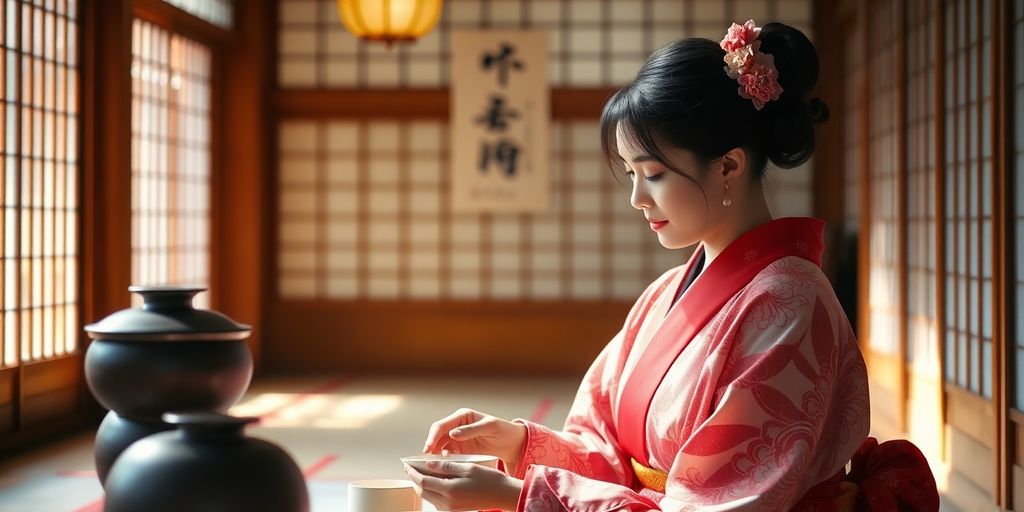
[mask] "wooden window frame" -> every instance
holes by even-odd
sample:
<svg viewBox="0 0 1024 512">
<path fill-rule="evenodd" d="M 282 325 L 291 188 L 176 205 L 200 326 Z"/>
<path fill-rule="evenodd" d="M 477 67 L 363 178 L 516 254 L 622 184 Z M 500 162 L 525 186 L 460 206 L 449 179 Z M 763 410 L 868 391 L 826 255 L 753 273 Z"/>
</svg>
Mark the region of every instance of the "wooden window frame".
<svg viewBox="0 0 1024 512">
<path fill-rule="evenodd" d="M 79 318 L 83 326 L 131 305 L 127 289 L 131 282 L 131 144 L 131 90 L 131 22 L 136 16 L 209 46 L 213 58 L 211 84 L 211 199 L 210 273 L 212 290 L 232 290 L 211 296 L 211 306 L 243 322 L 258 323 L 262 309 L 262 281 L 261 251 L 267 250 L 262 235 L 264 182 L 267 166 L 264 150 L 269 134 L 263 109 L 269 105 L 270 75 L 267 64 L 271 49 L 268 24 L 275 4 L 270 0 L 247 2 L 244 10 L 237 8 L 230 31 L 207 22 L 160 0 L 105 0 L 101 2 L 80 2 L 78 17 L 80 140 Z M 62 434 L 97 424 L 104 412 L 90 395 L 84 382 L 83 359 L 89 341 L 83 332 L 76 353 L 57 359 L 0 369 L 0 401 L 25 395 L 27 391 L 47 392 L 71 385 L 77 387 L 74 411 L 59 418 L 0 436 L 0 453 L 23 449 Z M 41 403 L 42 412 L 0 409 L 0 420 L 24 414 L 46 415 L 54 404 Z M 259 362 L 259 332 L 250 337 L 250 347 Z"/>
<path fill-rule="evenodd" d="M 117 102 L 118 121 L 110 128 L 127 140 L 131 138 L 131 88 L 130 75 L 132 18 L 139 18 L 208 46 L 211 53 L 210 185 L 209 264 L 210 307 L 255 328 L 249 340 L 257 374 L 261 371 L 265 274 L 265 255 L 270 248 L 265 237 L 267 218 L 264 206 L 273 184 L 269 182 L 271 126 L 268 122 L 272 80 L 269 65 L 275 42 L 273 30 L 277 4 L 274 0 L 246 0 L 243 7 L 237 0 L 230 30 L 208 22 L 161 0 L 113 0 L 125 12 L 120 17 L 118 33 L 109 44 L 119 44 L 117 59 L 108 73 L 116 72 L 127 79 Z M 120 275 L 103 283 L 109 307 L 97 311 L 89 319 L 102 318 L 100 311 L 111 311 L 130 306 L 130 299 L 126 291 L 130 279 L 131 239 L 130 200 L 124 205 L 111 206 L 118 214 L 105 215 L 109 226 L 113 223 L 114 237 L 103 250 L 116 253 Z M 96 172 L 105 174 L 105 182 L 122 181 L 118 189 L 104 192 L 109 197 L 130 197 L 130 151 L 123 147 L 114 149 L 116 163 Z"/>
<path fill-rule="evenodd" d="M 0 428 L 6 429 L 0 436 L 0 453 L 36 443 L 51 436 L 67 432 L 82 425 L 86 409 L 84 375 L 82 368 L 85 339 L 78 326 L 65 326 L 78 332 L 78 343 L 75 351 L 36 361 L 23 362 L 20 356 L 22 340 L 18 339 L 18 365 L 0 369 Z M 76 103 L 78 107 L 77 130 L 78 172 L 82 173 L 87 165 L 84 158 L 86 120 L 84 77 L 88 50 L 84 42 L 88 17 L 85 6 L 79 5 L 76 19 L 77 83 L 65 82 L 65 86 L 77 88 Z M 78 203 L 79 210 L 75 252 L 78 256 L 77 289 L 79 296 L 75 298 L 78 321 L 82 322 L 82 313 L 85 306 L 84 295 L 84 234 L 82 219 L 86 206 L 83 194 L 86 184 L 79 178 Z M 19 22 L 17 31 L 20 45 L 22 26 Z M 23 78 L 18 81 L 19 89 L 23 82 Z M 26 4 L 18 3 L 19 9 Z"/>
<path fill-rule="evenodd" d="M 219 308 L 220 288 L 213 280 L 220 267 L 220 236 L 225 230 L 217 221 L 224 207 L 219 198 L 222 192 L 219 188 L 223 182 L 222 178 L 225 171 L 223 154 L 225 126 L 225 120 L 223 104 L 225 87 L 218 85 L 224 83 L 225 46 L 230 45 L 233 39 L 232 32 L 197 17 L 161 0 L 132 0 L 132 19 L 139 19 L 169 32 L 171 36 L 178 35 L 196 42 L 206 47 L 210 53 L 210 105 L 210 127 L 209 196 L 208 248 L 209 304 L 212 309 Z"/>
<path fill-rule="evenodd" d="M 1016 240 L 1014 207 L 1011 192 L 1016 180 L 1013 167 L 1012 142 L 1015 135 L 1014 123 L 1008 112 L 1013 111 L 1013 81 L 1014 52 L 1024 51 L 1012 45 L 1014 17 L 1009 2 L 998 2 L 993 6 L 992 57 L 993 112 L 990 129 L 993 139 L 993 181 L 995 203 L 993 207 L 993 230 L 1002 236 L 994 237 L 993 262 L 993 303 L 996 318 L 993 325 L 993 357 L 995 365 L 993 389 L 998 390 L 993 403 L 1002 414 L 999 419 L 997 432 L 1000 457 L 997 462 L 1000 505 L 1014 509 L 1024 498 L 1024 492 L 1015 485 L 1015 466 L 1024 466 L 1024 413 L 1014 408 L 1016 386 L 1011 383 L 1010 378 L 1024 378 L 1024 368 L 1016 368 L 1015 359 L 1008 356 L 1007 341 L 1015 338 L 1019 326 L 1016 317 L 1008 312 L 1015 311 L 1016 299 L 1015 286 L 1008 284 L 1008 279 L 1020 274 L 1024 269 L 1016 268 L 1015 245 Z M 1017 174 L 1024 169 L 1016 169 Z"/>
</svg>

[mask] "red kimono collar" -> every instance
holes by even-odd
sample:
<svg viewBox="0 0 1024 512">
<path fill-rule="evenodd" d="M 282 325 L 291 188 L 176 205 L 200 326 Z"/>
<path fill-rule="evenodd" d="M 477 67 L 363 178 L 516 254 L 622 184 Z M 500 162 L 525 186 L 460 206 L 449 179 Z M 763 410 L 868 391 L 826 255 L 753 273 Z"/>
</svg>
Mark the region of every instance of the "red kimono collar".
<svg viewBox="0 0 1024 512">
<path fill-rule="evenodd" d="M 619 442 L 630 456 L 649 467 L 645 437 L 648 411 L 654 394 L 668 370 L 689 342 L 726 303 L 768 265 L 784 257 L 797 256 L 820 266 L 823 249 L 823 221 L 811 218 L 783 218 L 764 223 L 748 231 L 729 244 L 671 308 L 669 313 L 645 349 L 622 389 L 618 411 Z M 686 282 L 685 277 L 696 271 L 695 266 L 703 249 L 701 245 L 693 254 L 683 270 L 684 279 L 679 280 L 679 286 Z M 660 293 L 652 296 L 645 311 L 659 298 Z M 678 293 L 677 287 L 669 291 Z M 667 286 L 658 291 L 663 293 Z"/>
</svg>

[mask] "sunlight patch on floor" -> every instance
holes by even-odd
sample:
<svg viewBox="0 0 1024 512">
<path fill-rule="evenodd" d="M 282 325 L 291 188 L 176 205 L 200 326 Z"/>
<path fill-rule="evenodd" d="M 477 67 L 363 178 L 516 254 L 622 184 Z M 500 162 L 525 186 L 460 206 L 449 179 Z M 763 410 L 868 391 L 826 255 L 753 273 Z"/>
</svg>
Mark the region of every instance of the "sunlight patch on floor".
<svg viewBox="0 0 1024 512">
<path fill-rule="evenodd" d="M 358 395 L 330 394 L 263 393 L 232 408 L 228 413 L 238 416 L 252 416 L 261 417 L 260 426 L 266 428 L 292 428 L 297 427 L 316 428 L 360 429 L 379 419 L 398 411 L 405 399 L 403 395 L 389 394 L 364 394 Z"/>
</svg>

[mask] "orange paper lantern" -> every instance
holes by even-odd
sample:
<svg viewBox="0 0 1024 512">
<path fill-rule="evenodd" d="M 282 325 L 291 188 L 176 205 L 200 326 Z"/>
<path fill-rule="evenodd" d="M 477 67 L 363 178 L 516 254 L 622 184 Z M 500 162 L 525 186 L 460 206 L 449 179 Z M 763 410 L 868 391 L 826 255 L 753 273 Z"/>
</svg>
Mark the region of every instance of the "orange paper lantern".
<svg viewBox="0 0 1024 512">
<path fill-rule="evenodd" d="M 339 13 L 344 26 L 354 35 L 363 39 L 384 41 L 390 46 L 393 41 L 413 41 L 429 32 L 436 24 L 441 12 L 442 0 L 337 0 Z"/>
</svg>

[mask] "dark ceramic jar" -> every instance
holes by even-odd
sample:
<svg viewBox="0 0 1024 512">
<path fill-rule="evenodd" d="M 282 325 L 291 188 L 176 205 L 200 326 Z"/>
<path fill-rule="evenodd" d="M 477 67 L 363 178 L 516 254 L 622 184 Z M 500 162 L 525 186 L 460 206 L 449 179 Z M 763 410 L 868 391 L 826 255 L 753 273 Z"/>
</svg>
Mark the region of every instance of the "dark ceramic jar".
<svg viewBox="0 0 1024 512">
<path fill-rule="evenodd" d="M 106 485 L 105 512 L 165 512 L 196 511 L 241 512 L 263 511 L 286 512 L 307 512 L 309 508 L 308 491 L 301 471 L 287 453 L 274 444 L 244 435 L 244 426 L 257 418 L 240 418 L 214 413 L 165 414 L 164 421 L 178 426 L 178 430 L 151 435 L 135 443 L 122 453 L 111 469 Z"/>
<path fill-rule="evenodd" d="M 251 331 L 251 326 L 237 323 L 218 312 L 194 309 L 192 299 L 203 288 L 169 287 L 131 287 L 129 291 L 142 295 L 143 307 L 123 310 L 85 328 L 92 341 L 85 356 L 85 375 L 88 386 L 98 401 L 111 411 L 97 432 L 96 451 L 97 470 L 102 483 L 110 465 L 122 450 L 140 437 L 171 428 L 161 422 L 161 415 L 168 411 L 199 411 L 224 412 L 241 398 L 248 386 L 252 375 L 253 361 L 246 341 Z"/>
<path fill-rule="evenodd" d="M 165 423 L 161 420 L 136 420 L 121 416 L 114 411 L 110 411 L 104 418 L 97 432 L 94 449 L 94 458 L 98 476 L 101 484 L 105 482 L 110 468 L 118 456 L 130 445 L 141 438 L 157 433 L 173 429 L 173 426 Z"/>
</svg>

